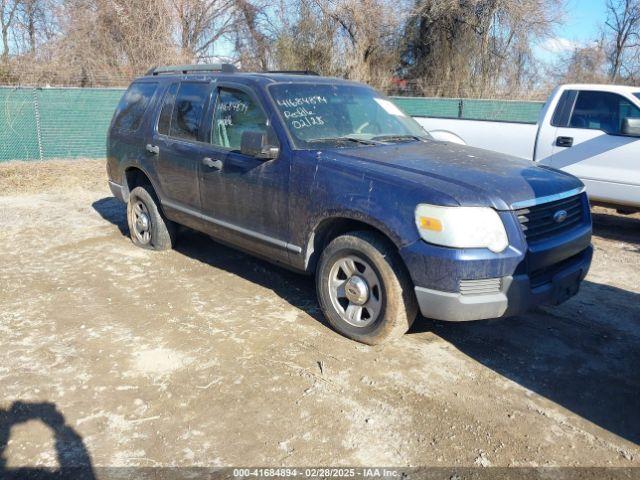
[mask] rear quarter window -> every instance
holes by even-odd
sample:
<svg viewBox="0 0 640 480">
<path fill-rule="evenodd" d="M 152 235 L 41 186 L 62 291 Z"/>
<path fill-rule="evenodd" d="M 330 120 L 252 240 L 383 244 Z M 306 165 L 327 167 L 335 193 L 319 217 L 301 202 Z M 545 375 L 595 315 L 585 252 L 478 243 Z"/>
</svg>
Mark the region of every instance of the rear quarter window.
<svg viewBox="0 0 640 480">
<path fill-rule="evenodd" d="M 157 88 L 157 83 L 153 82 L 144 82 L 132 84 L 122 98 L 115 112 L 113 125 L 116 130 L 135 132 L 140 126 L 150 102 Z"/>
</svg>

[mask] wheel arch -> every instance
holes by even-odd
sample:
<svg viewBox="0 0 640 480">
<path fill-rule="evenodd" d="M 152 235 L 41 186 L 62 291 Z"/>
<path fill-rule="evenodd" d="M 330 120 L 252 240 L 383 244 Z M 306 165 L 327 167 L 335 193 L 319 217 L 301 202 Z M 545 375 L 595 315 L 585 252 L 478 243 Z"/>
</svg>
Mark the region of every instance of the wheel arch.
<svg viewBox="0 0 640 480">
<path fill-rule="evenodd" d="M 306 245 L 305 270 L 310 273 L 315 272 L 319 258 L 323 250 L 332 240 L 341 235 L 353 231 L 370 231 L 378 234 L 396 249 L 400 248 L 401 242 L 398 237 L 384 228 L 379 222 L 361 215 L 341 213 L 343 214 L 328 216 L 317 222 L 310 235 Z"/>
<path fill-rule="evenodd" d="M 151 176 L 142 168 L 138 165 L 135 164 L 125 167 L 122 178 L 123 186 L 123 201 L 128 202 L 130 193 L 136 186 L 147 185 L 153 189 L 153 194 L 158 198 L 159 198 L 157 189 L 151 179 Z"/>
</svg>

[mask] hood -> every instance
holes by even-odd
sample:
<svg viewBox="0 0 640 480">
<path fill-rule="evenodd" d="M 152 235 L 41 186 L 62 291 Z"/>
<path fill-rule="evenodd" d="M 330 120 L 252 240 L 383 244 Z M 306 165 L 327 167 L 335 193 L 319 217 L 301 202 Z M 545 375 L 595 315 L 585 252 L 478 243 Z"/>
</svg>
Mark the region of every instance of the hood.
<svg viewBox="0 0 640 480">
<path fill-rule="evenodd" d="M 498 210 L 510 210 L 531 203 L 535 200 L 582 188 L 583 184 L 574 176 L 551 168 L 539 166 L 531 161 L 472 147 L 437 141 L 411 142 L 389 145 L 331 150 L 331 157 L 351 163 L 361 161 L 364 168 L 372 168 L 386 175 L 401 174 L 404 178 L 409 175 L 413 181 L 445 194 L 462 206 L 490 206 Z"/>
</svg>

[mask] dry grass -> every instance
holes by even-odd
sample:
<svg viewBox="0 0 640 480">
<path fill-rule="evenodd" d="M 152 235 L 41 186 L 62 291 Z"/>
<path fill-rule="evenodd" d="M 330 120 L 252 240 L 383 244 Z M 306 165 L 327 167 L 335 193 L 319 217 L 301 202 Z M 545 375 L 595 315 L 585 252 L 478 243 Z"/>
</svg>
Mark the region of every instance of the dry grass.
<svg viewBox="0 0 640 480">
<path fill-rule="evenodd" d="M 22 161 L 12 161 L 0 164 L 0 196 L 11 195 L 22 193 L 37 193 L 50 192 L 61 188 L 67 190 L 78 188 L 93 190 L 98 190 L 107 186 L 107 178 L 104 159 L 77 159 L 74 160 Z"/>
</svg>

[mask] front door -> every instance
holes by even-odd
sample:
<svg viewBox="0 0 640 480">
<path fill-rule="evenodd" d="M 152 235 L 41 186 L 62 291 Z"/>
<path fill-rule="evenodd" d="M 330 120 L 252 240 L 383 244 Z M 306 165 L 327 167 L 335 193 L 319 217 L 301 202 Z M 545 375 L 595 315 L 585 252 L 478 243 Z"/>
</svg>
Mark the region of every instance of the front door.
<svg viewBox="0 0 640 480">
<path fill-rule="evenodd" d="M 209 146 L 201 160 L 200 181 L 200 196 L 205 225 L 212 235 L 242 248 L 277 261 L 287 262 L 290 248 L 288 220 L 289 164 L 288 155 L 280 149 L 280 154 L 276 159 L 266 160 L 242 154 L 240 148 L 242 133 L 249 130 L 266 132 L 272 145 L 280 145 L 263 104 L 252 90 L 245 86 L 227 83 L 217 83 L 215 107 L 210 110 L 208 122 L 209 128 L 208 136 Z"/>
<path fill-rule="evenodd" d="M 579 92 L 572 112 L 567 125 L 562 125 L 557 128 L 551 165 L 579 177 L 585 184 L 590 197 L 596 200 L 621 204 L 631 203 L 640 204 L 640 138 L 621 135 L 622 120 L 626 117 L 640 118 L 640 109 L 628 99 L 616 93 L 584 90 Z"/>
</svg>

